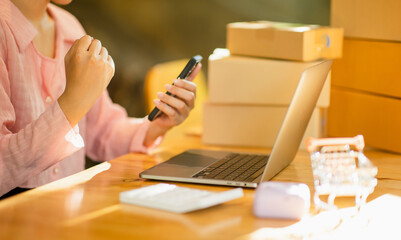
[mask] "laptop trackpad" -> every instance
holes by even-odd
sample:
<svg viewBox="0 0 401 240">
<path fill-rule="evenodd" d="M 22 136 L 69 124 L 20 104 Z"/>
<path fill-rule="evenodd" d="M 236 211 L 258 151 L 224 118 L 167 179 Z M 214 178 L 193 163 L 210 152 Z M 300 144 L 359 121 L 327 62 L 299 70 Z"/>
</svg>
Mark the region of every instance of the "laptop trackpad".
<svg viewBox="0 0 401 240">
<path fill-rule="evenodd" d="M 218 159 L 203 155 L 196 154 L 188 152 L 183 153 L 173 157 L 166 162 L 166 163 L 176 165 L 191 167 L 203 167 L 207 166 L 212 163 Z"/>
<path fill-rule="evenodd" d="M 170 165 L 170 164 L 190 167 L 205 167 L 213 163 L 214 162 L 219 160 L 228 154 L 229 154 L 229 152 L 221 151 L 205 150 L 197 149 L 191 149 L 173 157 L 165 162 L 166 163 Z"/>
<path fill-rule="evenodd" d="M 215 151 L 195 149 L 191 149 L 184 152 L 173 157 L 168 160 L 149 169 L 144 171 L 141 175 L 146 176 L 152 175 L 165 176 L 186 177 L 190 177 L 194 174 L 206 167 L 219 160 L 227 154 L 227 152 L 219 151 Z"/>
</svg>

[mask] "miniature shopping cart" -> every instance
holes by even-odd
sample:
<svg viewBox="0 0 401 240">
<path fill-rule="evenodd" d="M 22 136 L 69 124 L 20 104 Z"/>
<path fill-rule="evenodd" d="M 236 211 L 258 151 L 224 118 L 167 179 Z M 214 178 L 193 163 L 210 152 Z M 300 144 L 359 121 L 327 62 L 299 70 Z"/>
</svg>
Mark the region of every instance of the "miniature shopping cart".
<svg viewBox="0 0 401 240">
<path fill-rule="evenodd" d="M 377 183 L 377 179 L 375 177 L 377 173 L 377 169 L 362 152 L 364 145 L 364 140 L 362 135 L 351 138 L 310 138 L 306 140 L 306 148 L 310 154 L 313 173 L 315 191 L 314 198 L 314 203 L 317 210 L 335 208 L 334 201 L 337 196 L 355 196 L 355 205 L 358 210 L 365 204 L 368 195 L 372 193 Z M 322 201 L 320 196 L 327 195 L 327 202 Z"/>
</svg>

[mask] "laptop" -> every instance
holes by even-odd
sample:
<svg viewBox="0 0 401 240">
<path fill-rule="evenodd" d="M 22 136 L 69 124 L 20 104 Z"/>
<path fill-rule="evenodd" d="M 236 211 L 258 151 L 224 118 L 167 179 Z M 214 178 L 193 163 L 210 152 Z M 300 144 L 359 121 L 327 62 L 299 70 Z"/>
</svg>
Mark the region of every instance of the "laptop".
<svg viewBox="0 0 401 240">
<path fill-rule="evenodd" d="M 140 177 L 146 179 L 218 185 L 238 186 L 243 187 L 256 188 L 261 182 L 270 180 L 272 178 L 292 162 L 297 152 L 306 129 L 332 64 L 332 60 L 327 60 L 306 69 L 302 74 L 272 149 L 269 155 L 243 153 L 198 149 L 191 149 L 172 157 L 168 160 L 140 173 Z"/>
</svg>

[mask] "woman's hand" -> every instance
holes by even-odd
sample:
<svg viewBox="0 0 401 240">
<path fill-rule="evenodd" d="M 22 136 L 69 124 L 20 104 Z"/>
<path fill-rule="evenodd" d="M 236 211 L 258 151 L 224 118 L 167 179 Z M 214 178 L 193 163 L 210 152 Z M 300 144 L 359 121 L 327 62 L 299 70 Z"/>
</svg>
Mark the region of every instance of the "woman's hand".
<svg viewBox="0 0 401 240">
<path fill-rule="evenodd" d="M 158 99 L 154 99 L 154 104 L 159 110 L 163 112 L 158 118 L 151 122 L 147 135 L 144 142 L 145 146 L 151 143 L 159 136 L 165 134 L 168 130 L 177 125 L 183 122 L 189 115 L 190 111 L 194 108 L 196 95 L 196 84 L 192 82 L 201 69 L 201 64 L 198 65 L 191 75 L 187 80 L 181 79 L 174 79 L 174 85 L 165 85 L 166 90 L 173 95 L 170 95 L 160 92 L 157 93 Z"/>
<path fill-rule="evenodd" d="M 74 43 L 65 58 L 66 80 L 66 88 L 64 92 L 58 100 L 60 106 L 72 126 L 75 126 L 85 115 L 93 105 L 98 98 L 106 88 L 114 74 L 115 67 L 113 61 L 106 48 L 102 47 L 100 41 L 86 35 Z"/>
</svg>

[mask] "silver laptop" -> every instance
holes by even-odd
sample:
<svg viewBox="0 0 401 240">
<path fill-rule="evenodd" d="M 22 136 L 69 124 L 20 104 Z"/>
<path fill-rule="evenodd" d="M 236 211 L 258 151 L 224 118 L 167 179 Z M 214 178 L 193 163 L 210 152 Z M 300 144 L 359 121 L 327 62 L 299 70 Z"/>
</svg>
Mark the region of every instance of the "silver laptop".
<svg viewBox="0 0 401 240">
<path fill-rule="evenodd" d="M 292 162 L 297 152 L 311 116 L 324 84 L 332 64 L 332 60 L 327 60 L 305 70 L 301 76 L 297 87 L 271 152 L 270 155 L 266 155 L 218 151 L 195 149 L 188 150 L 171 158 L 168 160 L 140 173 L 140 178 L 168 181 L 186 182 L 204 184 L 223 185 L 247 187 L 256 187 L 261 182 L 270 180 L 272 178 Z"/>
</svg>

